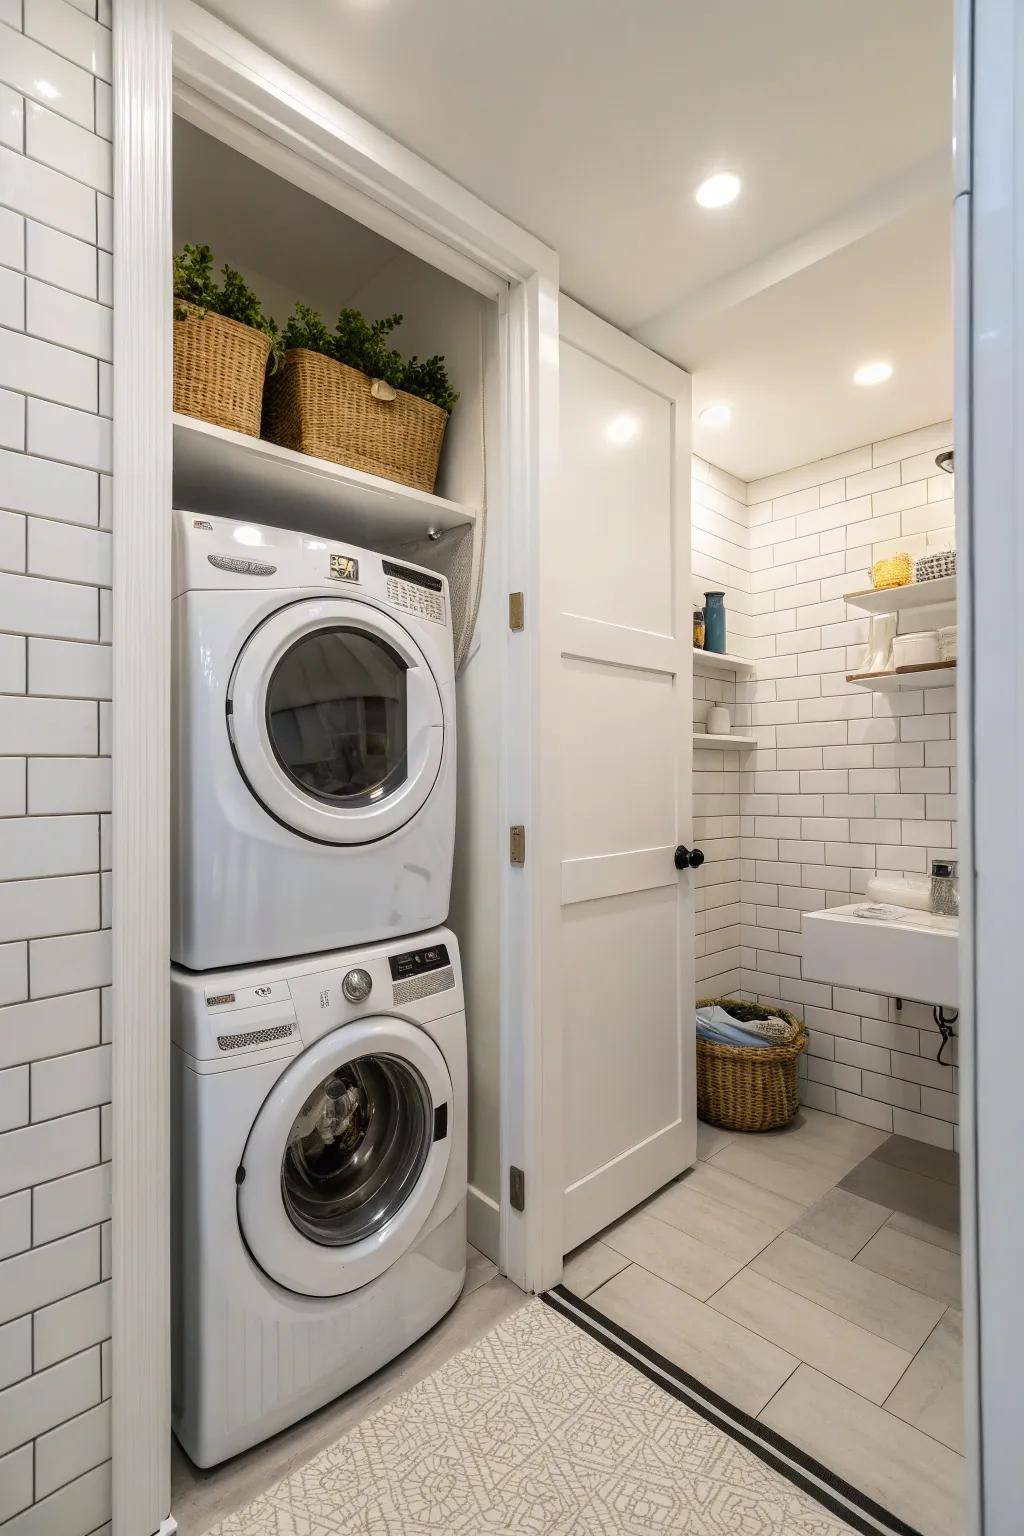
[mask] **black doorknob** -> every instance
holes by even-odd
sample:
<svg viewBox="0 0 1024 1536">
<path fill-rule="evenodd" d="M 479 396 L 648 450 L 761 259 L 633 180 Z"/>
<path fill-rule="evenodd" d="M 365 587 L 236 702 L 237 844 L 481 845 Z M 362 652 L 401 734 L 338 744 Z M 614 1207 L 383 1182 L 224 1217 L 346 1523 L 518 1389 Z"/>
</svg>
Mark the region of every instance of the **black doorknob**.
<svg viewBox="0 0 1024 1536">
<path fill-rule="evenodd" d="M 674 858 L 675 867 L 679 870 L 687 868 L 699 868 L 705 861 L 705 855 L 699 848 L 689 849 L 682 845 L 678 845 L 675 851 Z"/>
</svg>

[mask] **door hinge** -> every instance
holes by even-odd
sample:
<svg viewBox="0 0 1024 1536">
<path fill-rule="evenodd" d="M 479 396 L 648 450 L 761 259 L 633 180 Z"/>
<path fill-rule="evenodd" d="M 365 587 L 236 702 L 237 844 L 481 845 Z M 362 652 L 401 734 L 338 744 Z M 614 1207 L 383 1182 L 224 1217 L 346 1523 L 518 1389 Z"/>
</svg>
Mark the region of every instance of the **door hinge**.
<svg viewBox="0 0 1024 1536">
<path fill-rule="evenodd" d="M 526 830 L 524 825 L 512 825 L 509 830 L 509 855 L 511 866 L 524 866 L 526 861 Z"/>
<path fill-rule="evenodd" d="M 520 591 L 508 593 L 509 630 L 518 632 L 525 630 L 525 613 L 524 594 Z"/>
<path fill-rule="evenodd" d="M 514 1166 L 510 1166 L 509 1173 L 509 1197 L 511 1208 L 519 1213 L 525 1210 L 525 1174 L 523 1170 Z"/>
</svg>

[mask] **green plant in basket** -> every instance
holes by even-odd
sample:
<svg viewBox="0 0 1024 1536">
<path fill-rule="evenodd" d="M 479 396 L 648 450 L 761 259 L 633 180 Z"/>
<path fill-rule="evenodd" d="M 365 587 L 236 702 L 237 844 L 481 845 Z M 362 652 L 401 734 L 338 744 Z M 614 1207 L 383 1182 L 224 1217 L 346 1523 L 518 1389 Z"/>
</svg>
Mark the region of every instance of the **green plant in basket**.
<svg viewBox="0 0 1024 1536">
<path fill-rule="evenodd" d="M 362 372 L 372 379 L 380 379 L 392 386 L 429 401 L 449 414 L 460 396 L 452 387 L 442 355 L 422 361 L 414 356 L 407 361 L 389 345 L 388 338 L 402 321 L 401 314 L 392 314 L 370 323 L 359 310 L 343 309 L 340 313 L 334 331 L 329 330 L 320 314 L 305 304 L 297 303 L 284 328 L 282 339 L 284 349 L 301 348 L 316 352 Z"/>
<path fill-rule="evenodd" d="M 201 317 L 208 313 L 213 313 L 254 328 L 266 336 L 271 344 L 271 370 L 276 369 L 284 354 L 279 328 L 273 318 L 265 313 L 261 301 L 239 272 L 225 263 L 220 281 L 214 272 L 211 248 L 207 245 L 185 244 L 173 260 L 173 293 L 176 301 L 174 315 L 176 319 L 186 319 L 189 312 L 185 305 L 193 305 Z"/>
<path fill-rule="evenodd" d="M 450 414 L 459 397 L 458 393 L 452 389 L 443 356 L 437 355 L 420 361 L 414 354 L 406 364 L 401 387 L 410 393 L 432 401 Z"/>
</svg>

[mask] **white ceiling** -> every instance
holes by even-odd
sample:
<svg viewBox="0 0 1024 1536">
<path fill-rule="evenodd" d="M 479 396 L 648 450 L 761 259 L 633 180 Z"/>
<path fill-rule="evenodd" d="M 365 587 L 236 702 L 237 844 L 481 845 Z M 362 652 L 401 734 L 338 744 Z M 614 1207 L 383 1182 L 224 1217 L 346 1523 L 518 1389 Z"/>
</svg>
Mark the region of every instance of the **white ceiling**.
<svg viewBox="0 0 1024 1536">
<path fill-rule="evenodd" d="M 211 10 L 552 245 L 559 252 L 563 287 L 574 298 L 694 371 L 697 399 L 727 398 L 735 407 L 731 428 L 699 439 L 698 449 L 743 478 L 757 476 L 950 414 L 949 240 L 940 218 L 949 182 L 940 169 L 950 134 L 951 0 L 631 0 L 292 0 L 208 0 Z M 741 198 L 732 208 L 709 214 L 695 205 L 692 191 L 705 176 L 725 167 L 744 178 Z M 881 352 L 895 364 L 894 380 L 873 394 L 849 385 L 850 366 Z"/>
</svg>

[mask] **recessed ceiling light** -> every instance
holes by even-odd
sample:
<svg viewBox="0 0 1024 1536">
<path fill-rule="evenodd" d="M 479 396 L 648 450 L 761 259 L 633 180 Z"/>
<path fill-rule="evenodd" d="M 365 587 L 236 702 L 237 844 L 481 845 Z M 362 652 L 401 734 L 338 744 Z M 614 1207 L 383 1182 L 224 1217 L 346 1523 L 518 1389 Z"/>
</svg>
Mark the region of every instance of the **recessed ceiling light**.
<svg viewBox="0 0 1024 1536">
<path fill-rule="evenodd" d="M 710 209 L 716 209 L 732 203 L 738 196 L 741 186 L 740 178 L 732 172 L 721 172 L 710 177 L 700 184 L 695 194 L 698 205 Z"/>
<path fill-rule="evenodd" d="M 641 429 L 641 424 L 637 418 L 631 415 L 619 415 L 608 422 L 606 429 L 606 436 L 608 441 L 616 445 L 625 445 L 638 436 Z"/>
<path fill-rule="evenodd" d="M 699 412 L 699 419 L 702 425 L 714 428 L 719 428 L 728 426 L 731 420 L 731 406 L 725 403 L 717 403 L 708 406 Z"/>
<path fill-rule="evenodd" d="M 853 376 L 853 380 L 857 385 L 866 386 L 878 384 L 886 381 L 892 376 L 893 368 L 890 363 L 880 360 L 867 363 L 857 368 Z"/>
</svg>

